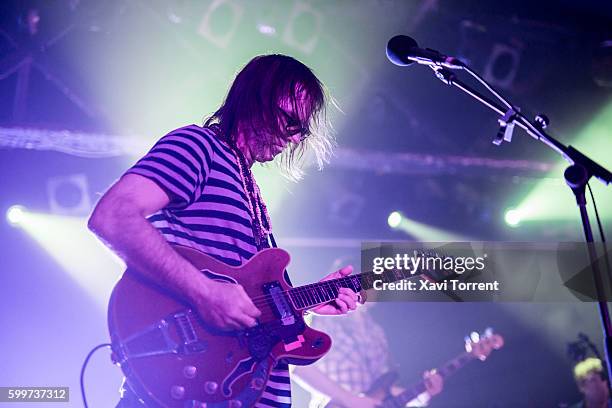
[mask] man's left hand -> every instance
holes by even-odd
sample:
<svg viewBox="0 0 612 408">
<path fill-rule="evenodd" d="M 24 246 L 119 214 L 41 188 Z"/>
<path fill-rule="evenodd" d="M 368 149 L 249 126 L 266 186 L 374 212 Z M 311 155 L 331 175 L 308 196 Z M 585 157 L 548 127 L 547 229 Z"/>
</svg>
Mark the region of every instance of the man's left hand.
<svg viewBox="0 0 612 408">
<path fill-rule="evenodd" d="M 441 375 L 434 369 L 427 371 L 422 375 L 425 381 L 426 389 L 430 396 L 434 396 L 438 394 L 442 391 L 443 387 L 443 379 Z"/>
<path fill-rule="evenodd" d="M 349 288 L 341 287 L 339 290 L 338 296 L 335 300 L 322 305 L 313 309 L 314 312 L 321 315 L 336 315 L 345 314 L 350 310 L 356 310 L 358 299 L 358 294 Z M 350 265 L 331 273 L 322 279 L 321 282 L 347 276 L 353 272 L 353 267 Z"/>
</svg>

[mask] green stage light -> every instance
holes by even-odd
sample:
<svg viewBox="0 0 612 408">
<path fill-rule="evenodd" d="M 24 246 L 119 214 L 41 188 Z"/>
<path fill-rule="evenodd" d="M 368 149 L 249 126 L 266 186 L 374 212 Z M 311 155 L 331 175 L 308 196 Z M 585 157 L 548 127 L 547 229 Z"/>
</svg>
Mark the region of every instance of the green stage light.
<svg viewBox="0 0 612 408">
<path fill-rule="evenodd" d="M 388 224 L 391 228 L 395 228 L 394 229 L 399 227 L 402 221 L 403 217 L 401 213 L 397 211 L 393 211 L 388 217 Z"/>
<path fill-rule="evenodd" d="M 513 227 L 515 227 L 519 225 L 522 219 L 521 212 L 515 209 L 510 209 L 506 211 L 505 216 L 505 222 L 509 225 Z"/>
<path fill-rule="evenodd" d="M 563 178 L 563 172 L 569 165 L 566 161 L 559 158 L 558 163 L 551 172 L 549 177 L 538 182 L 525 197 L 515 209 L 521 214 L 521 222 L 556 221 L 568 221 L 579 220 L 579 213 L 574 196 Z M 612 167 L 612 158 L 610 140 L 610 136 L 612 132 L 612 103 L 608 103 L 578 134 L 576 138 L 569 143 L 562 140 L 565 144 L 571 144 L 601 165 L 606 168 Z M 609 189 L 593 177 L 590 183 L 597 201 L 600 215 L 604 220 L 612 220 L 612 202 Z M 593 206 L 590 197 L 587 191 L 587 206 Z"/>
<path fill-rule="evenodd" d="M 415 239 L 424 242 L 465 242 L 474 240 L 467 236 L 458 234 L 420 222 L 407 218 L 405 215 L 398 211 L 393 211 L 388 218 L 388 223 L 391 228 L 403 231 Z"/>
</svg>

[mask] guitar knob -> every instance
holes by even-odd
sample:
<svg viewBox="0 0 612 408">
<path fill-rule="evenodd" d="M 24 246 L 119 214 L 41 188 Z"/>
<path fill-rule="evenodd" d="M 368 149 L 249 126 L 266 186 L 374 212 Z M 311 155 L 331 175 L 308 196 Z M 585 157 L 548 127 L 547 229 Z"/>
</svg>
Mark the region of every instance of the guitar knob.
<svg viewBox="0 0 612 408">
<path fill-rule="evenodd" d="M 318 349 L 322 347 L 323 345 L 323 340 L 321 337 L 317 337 L 314 341 L 311 346 L 314 349 Z"/>
<path fill-rule="evenodd" d="M 213 381 L 207 381 L 204 386 L 205 392 L 210 395 L 214 394 L 217 391 L 218 387 L 218 383 Z"/>
<path fill-rule="evenodd" d="M 175 385 L 171 387 L 171 397 L 174 399 L 178 400 L 183 399 L 183 398 L 185 394 L 185 388 L 182 386 Z"/>
<path fill-rule="evenodd" d="M 229 407 L 230 408 L 241 408 L 242 406 L 242 402 L 238 400 L 230 400 L 228 405 Z"/>
<path fill-rule="evenodd" d="M 185 366 L 183 369 L 183 374 L 185 378 L 192 379 L 196 377 L 197 373 L 197 368 L 194 366 Z"/>
</svg>

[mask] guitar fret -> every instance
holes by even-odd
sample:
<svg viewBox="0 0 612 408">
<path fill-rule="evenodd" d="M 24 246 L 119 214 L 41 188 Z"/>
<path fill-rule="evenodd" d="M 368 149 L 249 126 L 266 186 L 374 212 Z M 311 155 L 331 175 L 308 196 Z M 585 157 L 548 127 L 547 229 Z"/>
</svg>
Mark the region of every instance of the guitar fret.
<svg viewBox="0 0 612 408">
<path fill-rule="evenodd" d="M 294 302 L 297 306 L 298 308 L 302 308 L 305 306 L 303 300 L 300 295 L 300 292 L 298 291 L 292 291 L 292 296 L 294 300 L 295 298 Z"/>
<path fill-rule="evenodd" d="M 321 303 L 325 302 L 325 299 L 323 295 L 320 291 L 318 286 L 314 286 L 313 289 L 314 292 L 319 302 Z"/>
<path fill-rule="evenodd" d="M 308 305 L 308 300 L 303 290 L 299 290 L 299 296 L 301 300 L 302 306 L 303 307 L 309 306 Z"/>
<path fill-rule="evenodd" d="M 333 296 L 333 299 L 337 298 L 339 291 L 339 286 L 337 281 L 334 280 L 329 282 L 331 283 L 329 284 L 331 292 Z"/>
<path fill-rule="evenodd" d="M 358 292 L 362 290 L 361 279 L 360 281 L 359 276 L 351 276 L 350 278 L 353 283 L 353 284 L 355 287 L 355 292 Z"/>
<path fill-rule="evenodd" d="M 331 301 L 332 299 L 332 298 L 327 290 L 326 285 L 327 284 L 321 284 L 320 287 L 320 289 L 323 294 L 325 300 L 327 301 Z"/>
<path fill-rule="evenodd" d="M 354 286 L 351 278 L 347 277 L 345 278 L 344 278 L 346 285 L 346 286 L 354 291 L 355 291 L 356 288 Z"/>
<path fill-rule="evenodd" d="M 317 286 L 317 290 L 320 294 L 321 300 L 322 298 L 324 302 L 327 302 L 331 300 L 328 296 L 328 295 L 324 288 L 324 284 L 322 284 Z"/>
<path fill-rule="evenodd" d="M 387 283 L 394 282 L 406 278 L 405 274 L 400 270 L 388 270 L 379 275 L 372 272 L 367 272 L 355 275 L 352 275 L 307 285 L 291 289 L 291 297 L 297 307 L 302 309 L 329 302 L 337 298 L 340 288 L 344 287 L 349 288 L 356 292 L 373 288 L 375 280 L 381 280 Z"/>
<path fill-rule="evenodd" d="M 347 282 L 349 288 L 356 292 L 357 292 L 356 288 L 353 281 L 350 277 L 346 277 L 348 278 L 345 278 Z"/>
<path fill-rule="evenodd" d="M 303 297 L 305 302 L 305 306 L 309 306 L 312 304 L 312 300 L 309 295 L 307 288 L 303 288 L 301 291 L 301 293 Z"/>
<path fill-rule="evenodd" d="M 331 299 L 335 299 L 337 297 L 337 293 L 334 292 L 334 289 L 331 283 L 326 283 L 324 286 L 324 287 L 329 298 L 331 301 Z"/>
<path fill-rule="evenodd" d="M 313 292 L 311 285 L 308 285 L 306 292 L 310 296 L 311 302 L 312 305 L 319 303 L 318 299 L 317 298 L 316 293 Z"/>
<path fill-rule="evenodd" d="M 303 307 L 309 306 L 308 305 L 308 300 L 303 290 L 299 290 L 299 295 L 301 300 L 302 306 Z"/>
</svg>

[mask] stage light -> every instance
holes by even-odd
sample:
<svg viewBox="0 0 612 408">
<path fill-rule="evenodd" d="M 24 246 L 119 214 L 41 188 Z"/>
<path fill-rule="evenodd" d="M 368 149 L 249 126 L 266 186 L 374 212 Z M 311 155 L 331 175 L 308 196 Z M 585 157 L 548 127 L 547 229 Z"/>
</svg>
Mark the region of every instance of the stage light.
<svg viewBox="0 0 612 408">
<path fill-rule="evenodd" d="M 86 227 L 86 218 L 27 212 L 23 212 L 24 216 L 19 225 L 29 236 L 43 248 L 56 263 L 60 265 L 70 278 L 76 283 L 103 309 L 105 308 L 112 289 L 125 266 L 121 260 L 100 242 L 94 236 Z"/>
<path fill-rule="evenodd" d="M 519 49 L 515 47 L 511 47 L 505 44 L 497 43 L 494 46 L 484 70 L 483 76 L 491 85 L 505 89 L 510 89 L 517 74 L 520 65 L 521 53 Z"/>
<path fill-rule="evenodd" d="M 229 0 L 215 0 L 209 7 L 201 22 L 197 32 L 214 44 L 221 48 L 227 48 L 241 22 L 244 12 L 244 8 L 236 2 Z"/>
<path fill-rule="evenodd" d="M 510 209 L 506 211 L 504 219 L 507 224 L 513 227 L 515 227 L 519 225 L 522 219 L 522 217 L 520 211 L 516 209 Z"/>
<path fill-rule="evenodd" d="M 18 226 L 23 220 L 25 216 L 25 207 L 18 205 L 12 205 L 6 212 L 6 218 L 9 224 L 14 226 Z"/>
<path fill-rule="evenodd" d="M 426 224 L 409 218 L 400 212 L 398 211 L 393 211 L 388 218 L 388 223 L 391 228 L 403 231 L 412 237 L 420 241 L 427 242 L 466 242 L 475 240 L 470 237 L 462 235 Z"/>
<path fill-rule="evenodd" d="M 73 174 L 73 175 L 53 177 L 47 181 L 47 190 L 49 202 L 49 206 L 52 213 L 66 215 L 84 215 L 89 213 L 92 207 L 89 192 L 87 178 L 85 174 Z"/>
<path fill-rule="evenodd" d="M 551 171 L 548 177 L 541 180 L 529 191 L 527 191 L 522 201 L 515 207 L 520 213 L 522 223 L 531 222 L 572 222 L 579 221 L 580 217 L 575 198 L 573 194 L 563 178 L 563 172 L 569 165 L 566 161 L 559 158 L 558 163 Z M 571 145 L 575 146 L 603 167 L 608 168 L 612 167 L 612 157 L 609 153 L 610 149 L 610 140 L 609 136 L 612 125 L 612 103 L 608 103 L 583 129 L 578 132 L 578 137 L 570 141 Z M 604 220 L 612 220 L 610 192 L 599 180 L 592 178 L 590 184 L 597 201 L 600 216 Z M 592 203 L 587 191 L 587 204 L 592 210 Z M 576 238 L 581 237 L 580 230 L 576 228 Z"/>
<path fill-rule="evenodd" d="M 295 2 L 283 34 L 283 41 L 287 44 L 307 54 L 312 53 L 317 44 L 321 31 L 323 20 L 322 14 L 315 9 L 308 3 L 299 1 Z"/>
<path fill-rule="evenodd" d="M 395 228 L 394 229 L 399 227 L 401 223 L 403 218 L 401 213 L 397 211 L 393 211 L 388 217 L 388 224 L 391 228 Z"/>
<path fill-rule="evenodd" d="M 276 30 L 273 26 L 265 24 L 257 24 L 257 28 L 260 33 L 265 35 L 272 36 L 276 34 Z"/>
</svg>

